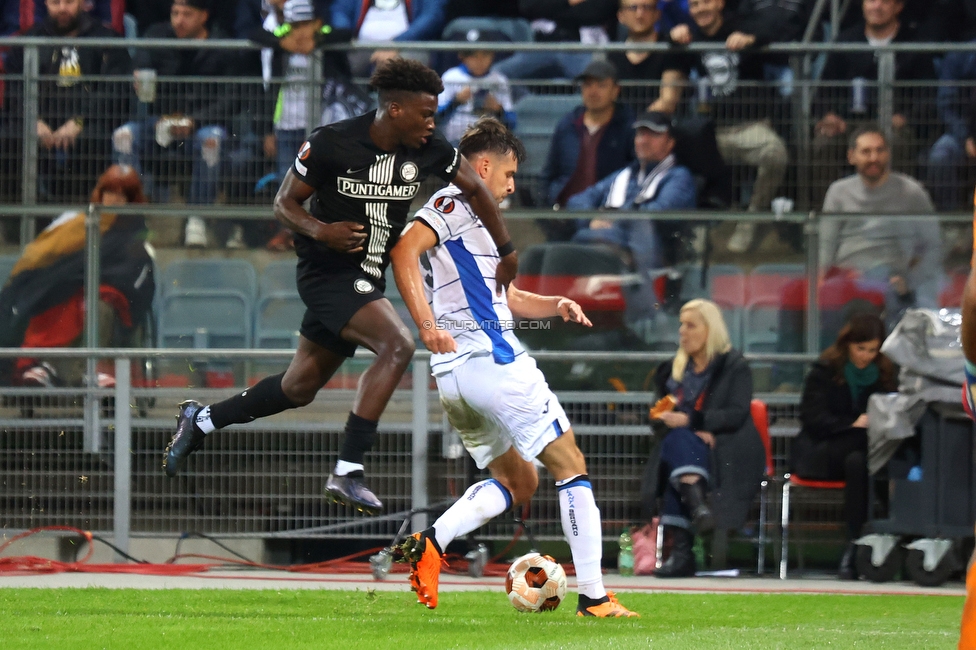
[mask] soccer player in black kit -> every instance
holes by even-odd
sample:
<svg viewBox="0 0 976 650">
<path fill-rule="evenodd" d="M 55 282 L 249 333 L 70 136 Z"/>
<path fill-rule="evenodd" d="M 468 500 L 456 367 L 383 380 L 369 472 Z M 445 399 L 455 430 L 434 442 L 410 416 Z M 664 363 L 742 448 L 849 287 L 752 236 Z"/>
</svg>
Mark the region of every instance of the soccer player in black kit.
<svg viewBox="0 0 976 650">
<path fill-rule="evenodd" d="M 495 200 L 472 167 L 443 136 L 434 131 L 438 94 L 444 89 L 438 74 L 416 61 L 396 58 L 377 68 L 369 83 L 378 93 L 378 110 L 317 129 L 299 151 L 274 200 L 274 216 L 296 233 L 298 291 L 306 307 L 296 353 L 285 373 L 268 377 L 241 393 L 208 406 L 189 399 L 180 405 L 176 430 L 162 462 L 168 476 L 177 476 L 189 454 L 202 446 L 208 433 L 234 423 L 243 423 L 309 404 L 341 365 L 361 345 L 376 353 L 376 359 L 361 377 L 353 406 L 347 420 L 338 461 L 324 488 L 328 497 L 369 514 L 379 513 L 383 504 L 365 484 L 363 460 L 377 436 L 377 423 L 416 350 L 411 335 L 383 293 L 389 253 L 398 240 L 421 182 L 431 174 L 460 187 L 488 230 L 499 252 L 498 290 L 512 282 L 517 270 L 517 256 Z M 301 207 L 311 197 L 310 213 Z"/>
</svg>

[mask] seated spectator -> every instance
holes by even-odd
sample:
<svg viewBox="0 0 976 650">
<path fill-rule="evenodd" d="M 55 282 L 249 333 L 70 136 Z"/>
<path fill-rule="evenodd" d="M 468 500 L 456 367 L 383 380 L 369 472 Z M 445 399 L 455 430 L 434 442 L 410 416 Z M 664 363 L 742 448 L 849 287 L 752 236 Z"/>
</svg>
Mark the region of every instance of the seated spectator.
<svg viewBox="0 0 976 650">
<path fill-rule="evenodd" d="M 117 129 L 113 136 L 113 145 L 118 161 L 154 175 L 154 183 L 166 185 L 188 164 L 191 176 L 187 202 L 198 205 L 215 203 L 222 166 L 227 158 L 228 138 L 234 132 L 233 121 L 240 108 L 240 99 L 234 87 L 212 83 L 213 79 L 240 76 L 243 62 L 235 51 L 208 49 L 140 49 L 136 56 L 136 69 L 154 69 L 159 77 L 155 99 L 148 108 L 151 118 L 142 122 L 130 122 Z M 173 0 L 170 22 L 155 25 L 147 31 L 146 38 L 201 40 L 228 38 L 218 27 L 208 28 L 209 0 Z M 205 221 L 192 215 L 186 221 L 185 242 L 187 246 L 207 246 L 207 234 Z M 234 247 L 242 246 L 243 232 L 235 228 L 226 240 Z M 165 77 L 198 77 L 200 82 L 168 81 Z"/>
<path fill-rule="evenodd" d="M 568 199 L 566 206 L 568 210 L 591 210 L 664 211 L 696 208 L 696 186 L 690 170 L 677 164 L 672 152 L 675 144 L 669 117 L 661 113 L 650 112 L 642 115 L 634 122 L 636 161 Z M 618 249 L 629 258 L 629 266 L 641 276 L 641 283 L 628 299 L 628 316 L 631 321 L 653 317 L 657 301 L 653 292 L 654 270 L 674 263 L 678 244 L 686 222 L 660 221 L 648 219 L 606 220 L 594 219 L 580 229 L 572 239 L 577 242 L 608 244 Z"/>
<path fill-rule="evenodd" d="M 84 200 L 101 170 L 105 169 L 110 159 L 110 133 L 127 115 L 131 84 L 99 80 L 100 76 L 132 74 L 132 65 L 127 48 L 113 48 L 42 46 L 39 50 L 39 72 L 43 79 L 38 85 L 38 113 L 37 117 L 39 193 L 41 200 L 62 202 Z M 119 38 L 117 34 L 82 9 L 83 0 L 48 0 L 48 16 L 26 32 L 25 36 L 88 38 Z M 24 105 L 23 84 L 8 79 L 5 147 L 16 148 L 20 143 Z M 9 53 L 7 69 L 11 75 L 23 75 L 23 48 L 16 48 Z M 19 168 L 20 161 L 12 151 L 7 159 Z"/>
<path fill-rule="evenodd" d="M 719 150 L 726 163 L 756 165 L 757 173 L 748 207 L 751 212 L 768 211 L 785 175 L 788 151 L 783 140 L 771 126 L 768 118 L 777 99 L 775 88 L 767 85 L 757 87 L 751 85 L 765 80 L 763 67 L 767 57 L 748 51 L 751 47 L 771 42 L 770 30 L 759 30 L 736 15 L 724 13 L 724 0 L 690 0 L 689 9 L 700 35 L 696 35 L 688 26 L 680 25 L 672 30 L 671 39 L 678 44 L 701 43 L 724 43 L 727 51 L 692 53 L 676 56 L 662 78 L 661 96 L 651 108 L 670 113 L 676 112 L 684 86 L 692 69 L 708 84 L 699 87 L 698 112 L 710 114 L 717 124 L 716 134 Z M 754 241 L 755 221 L 741 221 L 727 244 L 729 250 L 737 253 L 747 251 Z"/>
<path fill-rule="evenodd" d="M 673 410 L 654 414 L 665 429 L 663 440 L 656 448 L 647 464 L 641 488 L 645 516 L 657 511 L 655 500 L 663 495 L 660 520 L 672 541 L 671 554 L 654 576 L 664 578 L 693 576 L 697 570 L 693 548 L 694 536 L 718 526 L 725 529 L 741 526 L 748 515 L 764 471 L 765 450 L 751 417 L 752 377 L 748 362 L 731 345 L 726 325 L 718 306 L 709 300 L 692 300 L 682 307 L 680 313 L 680 346 L 674 360 L 660 364 L 655 373 L 656 395 L 672 397 Z M 711 491 L 711 508 L 706 500 Z"/>
<path fill-rule="evenodd" d="M 791 471 L 806 479 L 834 481 L 844 481 L 844 516 L 847 523 L 847 545 L 838 572 L 840 579 L 852 580 L 858 578 L 854 561 L 856 548 L 853 542 L 862 535 L 862 528 L 868 516 L 867 411 L 868 398 L 875 393 L 891 392 L 897 389 L 897 375 L 894 364 L 879 351 L 886 336 L 885 325 L 879 317 L 871 314 L 856 314 L 842 329 L 833 345 L 823 352 L 806 377 L 800 405 L 801 432 L 794 440 L 791 453 Z"/>
<path fill-rule="evenodd" d="M 437 41 L 445 25 L 444 10 L 446 0 L 375 0 L 367 2 L 360 0 L 333 0 L 331 18 L 333 28 L 350 30 L 359 42 L 412 41 Z M 368 76 L 373 67 L 400 54 L 397 50 L 376 50 L 350 52 L 349 59 L 352 72 L 355 77 Z M 402 54 L 411 58 L 427 58 L 419 52 L 411 51 Z"/>
<path fill-rule="evenodd" d="M 321 92 L 321 86 L 309 87 L 308 78 L 311 59 L 309 55 L 317 45 L 327 42 L 347 42 L 352 34 L 347 30 L 333 30 L 318 17 L 310 0 L 272 0 L 271 8 L 259 33 L 252 33 L 250 39 L 267 46 L 259 53 L 262 79 L 284 79 L 284 84 L 272 83 L 266 84 L 263 103 L 249 105 L 248 109 L 257 114 L 257 128 L 262 140 L 262 150 L 264 157 L 275 160 L 275 171 L 259 179 L 255 191 L 276 192 L 305 140 L 308 126 L 317 125 L 322 120 L 317 116 L 311 119 L 308 114 L 309 92 Z M 272 229 L 275 233 L 266 244 L 271 250 L 285 250 L 293 247 L 292 232 L 276 223 Z M 263 228 L 263 222 L 250 222 L 256 226 L 248 229 L 249 224 L 242 224 L 249 244 L 258 242 Z M 334 63 L 335 59 L 330 57 L 327 61 Z"/>
<path fill-rule="evenodd" d="M 2 4 L 2 14 L 0 22 L 3 26 L 0 35 L 10 35 L 16 32 L 24 34 L 31 30 L 34 25 L 44 22 L 50 16 L 46 0 L 8 0 Z M 124 24 L 123 17 L 126 9 L 124 0 L 83 0 L 82 7 L 90 16 L 105 26 L 110 28 L 118 34 L 124 34 Z"/>
<path fill-rule="evenodd" d="M 758 33 L 761 40 L 771 42 L 791 42 L 801 40 L 809 21 L 811 10 L 815 0 L 739 0 L 734 10 L 748 33 Z"/>
<path fill-rule="evenodd" d="M 515 117 L 510 89 L 506 78 L 496 70 L 491 70 L 495 54 L 490 50 L 464 50 L 459 53 L 460 65 L 449 69 L 441 76 L 445 88 L 438 98 L 437 124 L 451 143 L 457 146 L 464 132 L 482 116 L 489 115 L 498 118 L 510 129 L 515 127 Z M 496 42 L 508 40 L 499 32 L 473 29 L 462 35 L 466 42 L 471 44 Z"/>
<path fill-rule="evenodd" d="M 531 21 L 535 42 L 575 42 L 596 46 L 609 42 L 608 28 L 612 28 L 619 0 L 518 0 L 521 16 Z M 509 79 L 574 79 L 580 75 L 592 57 L 586 52 L 519 52 L 495 65 L 496 69 Z"/>
<path fill-rule="evenodd" d="M 668 62 L 668 55 L 662 52 L 628 51 L 626 52 L 609 52 L 606 59 L 616 67 L 619 81 L 642 82 L 636 86 L 622 86 L 621 101 L 636 113 L 645 112 L 651 100 L 648 86 L 659 83 Z M 663 38 L 656 28 L 662 14 L 658 7 L 660 0 L 620 0 L 617 16 L 619 22 L 626 30 L 625 43 L 655 43 L 667 40 L 666 34 Z"/>
<path fill-rule="evenodd" d="M 295 37 L 286 38 L 287 34 L 279 36 L 275 35 L 273 41 L 265 35 L 270 34 L 274 35 L 274 31 L 268 32 L 265 27 L 267 17 L 274 14 L 280 19 L 285 0 L 238 0 L 233 32 L 236 38 L 253 40 L 270 47 L 278 46 L 290 52 L 296 53 L 309 54 L 312 49 L 299 46 L 292 46 L 289 41 L 296 41 Z M 326 0 L 310 0 L 316 18 L 322 19 L 326 24 L 330 19 L 330 2 Z M 278 26 L 282 24 L 279 19 Z M 162 20 L 166 17 L 164 13 Z"/>
<path fill-rule="evenodd" d="M 813 109 L 817 121 L 814 132 L 812 169 L 813 191 L 812 204 L 816 205 L 830 183 L 837 178 L 843 168 L 847 138 L 859 126 L 878 122 L 878 108 L 876 87 L 878 76 L 878 57 L 872 53 L 854 52 L 835 52 L 828 56 L 822 74 L 823 82 L 847 82 L 847 88 L 823 87 L 818 94 Z M 894 114 L 891 119 L 892 147 L 895 167 L 911 175 L 918 150 L 918 140 L 923 134 L 920 129 L 934 122 L 933 98 L 928 90 L 910 86 L 894 88 Z M 867 43 L 875 47 L 892 43 L 911 43 L 920 41 L 916 28 L 899 20 L 904 4 L 901 0 L 862 0 L 864 22 L 841 32 L 837 43 Z M 895 55 L 895 82 L 933 80 L 935 76 L 931 53 L 900 52 Z"/>
<path fill-rule="evenodd" d="M 20 347 L 41 348 L 77 346 L 83 344 L 84 308 L 86 212 L 67 212 L 57 219 L 24 249 L 12 272 L 10 280 L 0 293 L 0 347 Z M 107 207 L 101 214 L 100 297 L 98 316 L 99 345 L 106 347 L 141 346 L 146 343 L 136 338 L 142 333 L 152 303 L 154 292 L 153 264 L 145 244 L 146 226 L 142 216 L 118 216 L 110 212 L 111 206 L 146 202 L 138 175 L 132 168 L 113 165 L 101 175 L 91 194 L 90 201 Z M 28 386 L 81 385 L 86 360 L 78 358 L 44 360 L 23 358 L 15 360 L 11 378 L 14 384 Z M 99 372 L 99 386 L 114 385 L 114 370 L 109 368 Z"/>
<path fill-rule="evenodd" d="M 976 132 L 972 127 L 976 114 L 976 88 L 970 84 L 976 81 L 976 52 L 949 52 L 944 58 L 940 67 L 939 79 L 942 83 L 937 90 L 937 105 L 940 121 L 946 126 L 946 131 L 929 150 L 926 180 L 936 206 L 940 210 L 961 209 L 969 203 L 969 183 L 959 182 L 968 159 L 976 158 L 976 148 L 970 144 Z M 966 187 L 965 193 L 959 192 Z"/>
<path fill-rule="evenodd" d="M 547 205 L 564 206 L 569 198 L 633 161 L 633 115 L 628 108 L 617 102 L 620 91 L 613 65 L 605 61 L 596 60 L 591 62 L 576 80 L 581 83 L 582 105 L 565 115 L 556 126 L 542 175 L 545 186 Z M 576 231 L 575 221 L 544 220 L 539 223 L 547 232 L 549 240 L 568 241 Z"/>
<path fill-rule="evenodd" d="M 210 3 L 208 11 L 207 28 L 212 29 L 217 28 L 224 38 L 232 38 L 228 35 L 236 35 L 242 39 L 244 35 L 236 34 L 236 22 L 242 14 L 251 14 L 245 9 L 250 0 L 223 0 Z M 149 28 L 158 23 L 166 22 L 170 17 L 173 0 L 130 0 L 127 4 L 126 10 L 137 22 L 137 32 L 140 37 L 146 36 Z"/>
<path fill-rule="evenodd" d="M 907 307 L 937 308 L 939 284 L 941 278 L 942 246 L 939 224 L 935 217 L 906 220 L 873 218 L 821 219 L 820 238 L 820 267 L 829 274 L 833 267 L 856 272 L 863 280 L 879 282 L 886 295 L 886 313 L 890 323 L 896 322 Z M 891 171 L 889 149 L 885 135 L 877 128 L 863 127 L 851 135 L 848 159 L 857 174 L 835 181 L 829 188 L 823 204 L 823 213 L 864 213 L 873 215 L 898 214 L 931 215 L 934 209 L 928 194 L 918 181 L 904 174 Z"/>
</svg>

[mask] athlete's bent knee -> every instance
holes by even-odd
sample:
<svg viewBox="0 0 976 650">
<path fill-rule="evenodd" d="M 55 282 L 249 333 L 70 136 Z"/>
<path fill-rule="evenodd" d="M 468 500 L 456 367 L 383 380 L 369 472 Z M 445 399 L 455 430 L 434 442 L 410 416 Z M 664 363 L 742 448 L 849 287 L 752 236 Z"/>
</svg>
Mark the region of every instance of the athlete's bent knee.
<svg viewBox="0 0 976 650">
<path fill-rule="evenodd" d="M 399 366 L 405 367 L 412 359 L 416 349 L 416 347 L 413 339 L 406 330 L 401 328 L 397 333 L 384 343 L 377 353 L 378 357 L 389 360 Z"/>
<path fill-rule="evenodd" d="M 538 475 L 534 471 L 530 473 L 528 471 L 524 476 L 520 476 L 513 484 L 510 488 L 514 505 L 520 505 L 529 501 L 535 493 L 539 484 Z"/>
<path fill-rule="evenodd" d="M 297 376 L 290 376 L 286 373 L 282 381 L 281 387 L 284 394 L 296 407 L 302 407 L 311 403 L 321 388 L 321 383 L 314 377 L 309 374 L 305 374 Z"/>
</svg>

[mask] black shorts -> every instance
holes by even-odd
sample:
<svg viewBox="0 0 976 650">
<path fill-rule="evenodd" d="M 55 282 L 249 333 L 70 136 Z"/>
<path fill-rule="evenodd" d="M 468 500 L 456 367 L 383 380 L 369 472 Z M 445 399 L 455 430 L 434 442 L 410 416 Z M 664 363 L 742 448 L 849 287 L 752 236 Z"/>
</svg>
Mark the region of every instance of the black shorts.
<svg viewBox="0 0 976 650">
<path fill-rule="evenodd" d="M 300 260 L 298 267 L 297 281 L 299 294 L 306 307 L 300 330 L 301 335 L 316 344 L 346 357 L 352 357 L 358 345 L 340 338 L 340 332 L 358 310 L 370 302 L 384 298 L 385 282 L 379 281 L 358 270 L 337 272 L 333 270 L 327 271 Z"/>
</svg>

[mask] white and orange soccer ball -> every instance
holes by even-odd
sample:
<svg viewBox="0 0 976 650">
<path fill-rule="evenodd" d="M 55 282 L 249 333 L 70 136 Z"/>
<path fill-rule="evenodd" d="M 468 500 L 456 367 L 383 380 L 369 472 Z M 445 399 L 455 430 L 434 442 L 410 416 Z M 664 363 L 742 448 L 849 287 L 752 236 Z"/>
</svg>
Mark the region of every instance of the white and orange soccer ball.
<svg viewBox="0 0 976 650">
<path fill-rule="evenodd" d="M 511 603 L 517 610 L 525 612 L 541 612 L 555 610 L 565 596 L 567 588 L 566 574 L 560 564 L 551 557 L 537 553 L 530 553 L 516 559 L 509 568 L 506 579 L 506 592 Z"/>
</svg>

